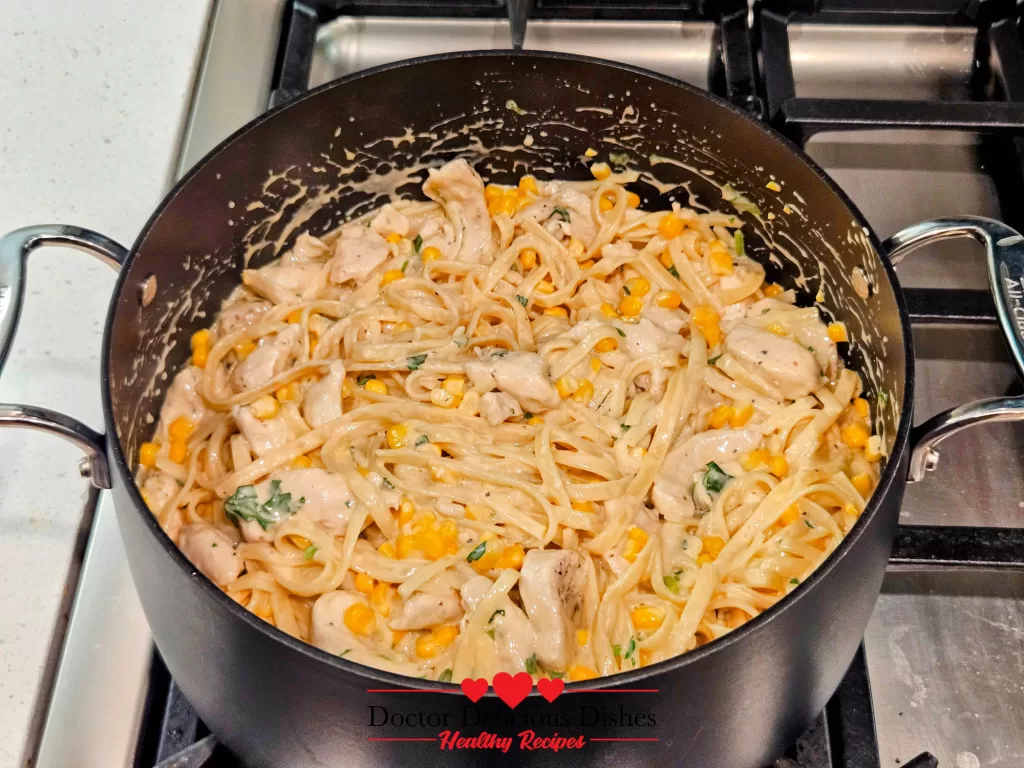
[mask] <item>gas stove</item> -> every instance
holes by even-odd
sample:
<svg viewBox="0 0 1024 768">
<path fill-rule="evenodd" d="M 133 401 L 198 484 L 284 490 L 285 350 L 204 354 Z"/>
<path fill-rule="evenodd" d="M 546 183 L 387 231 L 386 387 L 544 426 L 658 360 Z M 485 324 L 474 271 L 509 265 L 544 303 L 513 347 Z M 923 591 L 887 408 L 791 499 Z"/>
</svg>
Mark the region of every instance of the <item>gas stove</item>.
<svg viewBox="0 0 1024 768">
<path fill-rule="evenodd" d="M 978 213 L 1024 228 L 1024 50 L 1013 0 L 760 0 L 749 9 L 746 0 L 443 0 L 220 0 L 215 14 L 180 159 L 182 173 L 232 130 L 264 110 L 316 86 L 365 68 L 420 55 L 462 50 L 510 47 L 514 38 L 527 49 L 559 50 L 626 62 L 675 77 L 728 99 L 799 143 L 845 190 L 883 238 L 911 223 L 938 216 Z M 1009 768 L 1024 765 L 1024 452 L 1024 425 L 995 424 L 960 433 L 944 443 L 940 467 L 908 490 L 887 577 L 862 647 L 839 689 L 814 726 L 776 764 L 776 768 L 878 768 L 882 765 Z M 69 749 L 98 748 L 94 740 L 69 738 L 68 717 L 86 734 L 91 724 L 112 734 L 97 765 L 218 767 L 239 765 L 206 730 L 157 657 L 111 679 L 79 669 L 90 662 L 89 649 L 115 641 L 99 622 L 129 620 L 131 641 L 124 651 L 130 659 L 148 658 L 149 647 L 134 600 L 95 615 L 96 594 L 130 590 L 107 501 L 99 510 L 35 754 L 39 765 L 67 765 Z M 981 247 L 963 240 L 916 251 L 897 270 L 911 310 L 918 361 L 915 421 L 977 398 L 1019 394 L 1022 390 L 998 333 Z"/>
</svg>

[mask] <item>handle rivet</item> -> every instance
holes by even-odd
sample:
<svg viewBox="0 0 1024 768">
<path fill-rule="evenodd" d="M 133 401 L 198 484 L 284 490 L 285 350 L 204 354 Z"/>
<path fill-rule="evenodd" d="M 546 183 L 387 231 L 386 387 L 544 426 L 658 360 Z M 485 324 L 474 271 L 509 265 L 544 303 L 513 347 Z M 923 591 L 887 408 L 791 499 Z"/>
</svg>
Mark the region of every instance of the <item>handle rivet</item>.
<svg viewBox="0 0 1024 768">
<path fill-rule="evenodd" d="M 156 297 L 157 287 L 157 281 L 156 276 L 152 275 L 147 278 L 142 287 L 141 294 L 141 305 L 144 307 L 148 306 Z"/>
</svg>

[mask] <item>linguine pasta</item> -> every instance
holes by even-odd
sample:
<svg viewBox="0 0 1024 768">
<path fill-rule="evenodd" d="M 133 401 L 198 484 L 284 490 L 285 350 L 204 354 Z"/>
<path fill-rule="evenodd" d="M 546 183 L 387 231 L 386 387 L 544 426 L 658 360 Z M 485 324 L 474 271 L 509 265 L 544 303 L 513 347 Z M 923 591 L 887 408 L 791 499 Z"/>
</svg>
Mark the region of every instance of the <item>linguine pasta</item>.
<svg viewBox="0 0 1024 768">
<path fill-rule="evenodd" d="M 836 348 L 847 332 L 766 279 L 763 268 L 746 255 L 739 216 L 682 208 L 647 212 L 623 185 L 636 178 L 595 163 L 592 182 L 542 182 L 525 175 L 516 187 L 486 186 L 465 160 L 433 170 L 423 186 L 428 202 L 396 201 L 319 238 L 303 233 L 281 260 L 246 272 L 213 326 L 193 336 L 191 364 L 173 379 L 154 438 L 140 449 L 138 481 L 147 504 L 190 561 L 230 597 L 280 630 L 350 660 L 409 676 L 456 681 L 508 671 L 583 680 L 647 666 L 718 638 L 770 607 L 821 565 L 855 523 L 877 481 L 881 450 L 856 373 L 844 368 Z"/>
</svg>

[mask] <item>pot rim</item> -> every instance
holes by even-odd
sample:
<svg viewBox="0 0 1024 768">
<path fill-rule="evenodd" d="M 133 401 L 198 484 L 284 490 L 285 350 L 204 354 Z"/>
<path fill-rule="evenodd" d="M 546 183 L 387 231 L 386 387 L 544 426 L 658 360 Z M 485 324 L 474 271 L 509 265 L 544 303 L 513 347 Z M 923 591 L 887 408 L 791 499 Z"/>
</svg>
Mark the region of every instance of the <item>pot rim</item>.
<svg viewBox="0 0 1024 768">
<path fill-rule="evenodd" d="M 202 158 L 170 189 L 139 232 L 116 280 L 106 320 L 102 346 L 101 390 L 108 450 L 138 514 L 175 563 L 195 578 L 191 582 L 219 607 L 281 645 L 312 660 L 375 683 L 408 687 L 416 679 L 415 687 L 445 693 L 460 693 L 459 684 L 414 678 L 363 665 L 329 653 L 289 635 L 242 607 L 193 566 L 162 528 L 143 501 L 116 430 L 110 384 L 113 323 L 130 268 L 139 248 L 165 210 L 199 172 L 214 158 L 259 125 L 306 99 L 316 98 L 320 93 L 387 71 L 454 59 L 549 59 L 612 68 L 674 86 L 725 109 L 778 143 L 795 161 L 803 163 L 842 202 L 865 233 L 894 292 L 903 339 L 905 385 L 899 423 L 892 450 L 876 488 L 859 519 L 838 546 L 814 572 L 793 591 L 737 629 L 696 649 L 646 667 L 589 680 L 565 684 L 570 691 L 629 686 L 698 662 L 720 650 L 743 641 L 784 614 L 813 591 L 845 557 L 849 555 L 897 482 L 906 482 L 906 477 L 898 477 L 910 435 L 915 377 L 915 362 L 909 313 L 895 270 L 877 235 L 848 196 L 800 147 L 778 132 L 725 99 L 684 82 L 646 69 L 595 57 L 547 51 L 477 50 L 446 53 L 401 60 L 353 73 L 310 90 L 261 114 L 228 136 Z"/>
</svg>

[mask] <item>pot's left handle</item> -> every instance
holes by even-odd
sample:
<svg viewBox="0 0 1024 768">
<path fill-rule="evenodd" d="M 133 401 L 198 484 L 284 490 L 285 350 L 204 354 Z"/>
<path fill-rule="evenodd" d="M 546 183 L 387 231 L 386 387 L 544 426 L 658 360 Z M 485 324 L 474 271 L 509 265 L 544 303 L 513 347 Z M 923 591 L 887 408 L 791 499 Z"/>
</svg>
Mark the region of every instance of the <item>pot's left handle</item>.
<svg viewBox="0 0 1024 768">
<path fill-rule="evenodd" d="M 1024 236 L 1001 222 L 981 217 L 969 217 L 935 219 L 911 226 L 893 235 L 884 245 L 893 264 L 898 264 L 907 253 L 924 244 L 948 238 L 970 238 L 980 242 L 986 249 L 989 280 L 999 322 L 1012 360 L 1020 376 L 1024 379 Z M 922 480 L 927 472 L 936 467 L 939 457 L 936 447 L 945 438 L 977 424 L 999 421 L 1024 421 L 1024 397 L 1002 397 L 976 401 L 938 414 L 911 430 L 911 452 L 908 481 L 913 482 Z"/>
<path fill-rule="evenodd" d="M 82 228 L 65 225 L 42 225 L 18 229 L 0 239 L 0 376 L 12 345 L 19 321 L 24 294 L 24 279 L 28 255 L 37 248 L 52 245 L 70 247 L 93 255 L 116 270 L 122 266 L 128 255 L 127 249 L 104 235 Z M 84 477 L 88 477 L 94 486 L 105 489 L 111 487 L 110 473 L 105 451 L 105 437 L 77 420 L 55 411 L 34 406 L 0 403 L 0 427 L 22 427 L 55 434 L 79 446 L 86 454 L 79 466 Z"/>
</svg>

